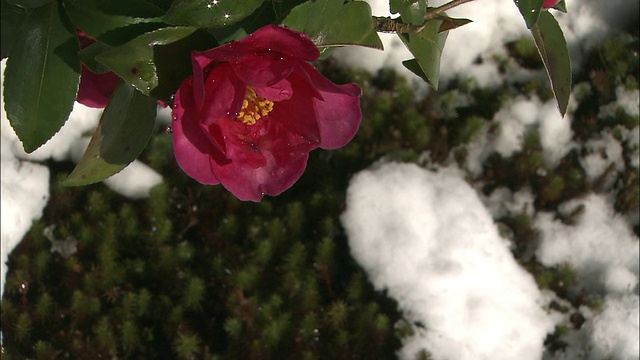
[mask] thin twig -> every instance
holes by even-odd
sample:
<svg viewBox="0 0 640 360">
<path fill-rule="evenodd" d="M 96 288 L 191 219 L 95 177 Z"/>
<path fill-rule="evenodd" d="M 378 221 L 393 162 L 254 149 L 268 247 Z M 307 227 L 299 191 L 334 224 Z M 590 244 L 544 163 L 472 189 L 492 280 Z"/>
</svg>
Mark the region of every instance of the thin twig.
<svg viewBox="0 0 640 360">
<path fill-rule="evenodd" d="M 465 3 L 473 1 L 474 0 L 454 0 L 437 8 L 435 8 L 427 11 L 424 18 L 426 20 L 430 20 L 436 18 L 442 13 L 452 8 L 456 7 Z"/>
<path fill-rule="evenodd" d="M 375 28 L 377 32 L 388 33 L 418 33 L 424 29 L 424 25 L 420 25 L 416 26 L 408 24 L 403 23 L 397 19 L 393 19 L 389 17 L 379 17 L 373 16 L 373 23 Z"/>
<path fill-rule="evenodd" d="M 373 16 L 373 22 L 377 32 L 388 33 L 418 33 L 424 29 L 425 25 L 412 25 L 404 23 L 398 19 L 393 19 L 389 17 L 381 17 Z M 472 0 L 455 0 L 436 8 L 428 8 L 424 17 L 425 21 L 431 20 L 440 17 L 442 13 L 450 9 L 468 2 L 474 1 Z"/>
</svg>

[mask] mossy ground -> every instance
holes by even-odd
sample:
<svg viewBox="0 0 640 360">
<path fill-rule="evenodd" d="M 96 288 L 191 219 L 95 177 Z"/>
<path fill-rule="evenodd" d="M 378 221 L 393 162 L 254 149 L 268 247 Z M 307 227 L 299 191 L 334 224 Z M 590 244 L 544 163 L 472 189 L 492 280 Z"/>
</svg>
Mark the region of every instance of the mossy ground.
<svg viewBox="0 0 640 360">
<path fill-rule="evenodd" d="M 221 187 L 201 186 L 180 171 L 172 156 L 170 137 L 160 128 L 141 158 L 164 176 L 164 182 L 152 190 L 149 200 L 127 200 L 100 184 L 78 188 L 66 188 L 58 185 L 74 164 L 50 162 L 52 195 L 43 215 L 11 255 L 2 306 L 3 359 L 143 359 L 391 359 L 401 344 L 401 338 L 411 332 L 393 301 L 371 287 L 361 269 L 351 258 L 339 217 L 345 206 L 345 193 L 350 176 L 383 157 L 403 161 L 418 161 L 426 151 L 434 164 L 457 161 L 462 167 L 468 150 L 465 146 L 484 128 L 491 130 L 493 116 L 510 97 L 538 95 L 543 101 L 552 97 L 545 83 L 520 83 L 500 88 L 480 89 L 470 80 L 456 80 L 447 88 L 419 100 L 405 80 L 389 69 L 372 74 L 346 69 L 328 59 L 317 66 L 336 83 L 356 82 L 363 87 L 363 123 L 354 141 L 339 151 L 312 151 L 307 171 L 293 187 L 280 196 L 257 203 L 242 203 Z M 557 168 L 545 170 L 538 133 L 529 133 L 522 151 L 507 159 L 496 154 L 486 159 L 482 176 L 468 179 L 487 195 L 500 186 L 516 191 L 529 186 L 536 199 L 534 211 L 554 211 L 560 203 L 592 191 L 614 193 L 616 210 L 626 215 L 638 209 L 638 169 L 628 166 L 630 153 L 639 149 L 625 148 L 626 171 L 611 170 L 615 186 L 606 188 L 587 180 L 576 150 L 566 155 Z M 614 133 L 635 128 L 639 119 L 620 112 L 606 118 L 598 117 L 599 107 L 614 100 L 616 86 L 638 89 L 638 38 L 621 37 L 604 42 L 592 52 L 585 69 L 575 81 L 589 85 L 576 110 L 572 125 L 576 141 L 587 141 L 607 129 Z M 552 289 L 562 298 L 577 274 L 570 267 L 546 268 L 529 255 L 538 235 L 530 215 L 524 213 L 497 219 L 514 243 L 514 257 L 534 275 L 541 287 Z M 55 225 L 54 236 L 58 239 L 77 238 L 77 252 L 68 258 L 51 252 L 51 242 L 42 234 L 48 225 Z M 530 44 L 519 42 L 509 45 L 511 55 L 523 66 L 540 68 L 530 55 Z M 547 339 L 549 350 L 562 349 L 563 328 Z M 465 95 L 473 99 L 465 105 L 452 107 L 456 97 Z M 560 311 L 575 311 L 585 300 L 571 298 L 572 308 Z"/>
</svg>

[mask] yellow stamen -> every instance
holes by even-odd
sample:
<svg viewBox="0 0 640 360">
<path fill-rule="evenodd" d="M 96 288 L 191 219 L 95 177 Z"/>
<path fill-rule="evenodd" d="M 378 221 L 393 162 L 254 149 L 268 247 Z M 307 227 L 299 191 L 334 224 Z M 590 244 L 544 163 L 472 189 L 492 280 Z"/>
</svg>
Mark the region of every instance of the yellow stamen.
<svg viewBox="0 0 640 360">
<path fill-rule="evenodd" d="M 246 97 L 243 102 L 241 111 L 237 117 L 239 120 L 248 125 L 252 125 L 256 123 L 256 121 L 263 117 L 268 115 L 274 109 L 274 103 L 259 96 L 256 93 L 251 87 L 247 85 Z"/>
</svg>

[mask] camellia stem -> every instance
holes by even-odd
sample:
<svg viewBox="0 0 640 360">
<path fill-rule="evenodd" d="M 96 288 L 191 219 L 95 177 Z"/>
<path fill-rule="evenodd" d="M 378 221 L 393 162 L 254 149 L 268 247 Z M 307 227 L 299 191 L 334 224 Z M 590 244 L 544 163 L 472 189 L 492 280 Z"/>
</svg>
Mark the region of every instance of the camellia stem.
<svg viewBox="0 0 640 360">
<path fill-rule="evenodd" d="M 446 11 L 452 8 L 456 7 L 465 3 L 473 1 L 474 0 L 454 0 L 441 6 L 436 8 L 430 9 L 428 9 L 426 14 L 425 14 L 424 20 L 429 20 L 438 17 L 441 13 Z"/>
<path fill-rule="evenodd" d="M 401 33 L 417 33 L 424 29 L 425 24 L 416 26 L 403 23 L 400 19 L 393 19 L 389 17 L 381 17 L 373 16 L 373 22 L 377 32 L 394 33 L 394 32 Z M 425 21 L 431 20 L 439 17 L 444 12 L 450 9 L 475 0 L 452 0 L 452 1 L 436 8 L 428 8 L 424 18 Z"/>
</svg>

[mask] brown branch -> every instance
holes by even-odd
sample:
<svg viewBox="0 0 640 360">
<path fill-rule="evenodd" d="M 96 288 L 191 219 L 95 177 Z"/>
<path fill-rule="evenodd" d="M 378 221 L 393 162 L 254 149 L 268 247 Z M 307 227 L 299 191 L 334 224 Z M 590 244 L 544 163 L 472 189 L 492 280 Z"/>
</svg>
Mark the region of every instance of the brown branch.
<svg viewBox="0 0 640 360">
<path fill-rule="evenodd" d="M 406 24 L 397 19 L 393 19 L 389 17 L 379 17 L 373 16 L 373 23 L 375 28 L 377 32 L 388 33 L 417 33 L 424 29 L 424 25 L 414 26 L 415 25 Z"/>
<path fill-rule="evenodd" d="M 374 26 L 377 32 L 390 33 L 418 33 L 424 29 L 425 25 L 412 25 L 403 23 L 401 20 L 388 17 L 382 17 L 372 16 Z M 474 1 L 472 0 L 451 0 L 453 1 L 436 8 L 428 8 L 424 18 L 425 22 L 436 18 L 440 17 L 442 13 L 450 9 L 468 2 Z"/>
</svg>

